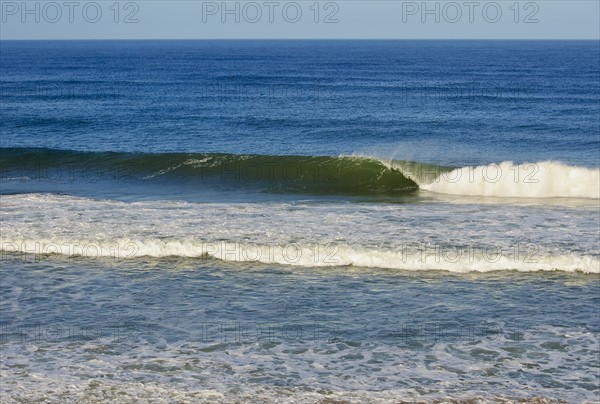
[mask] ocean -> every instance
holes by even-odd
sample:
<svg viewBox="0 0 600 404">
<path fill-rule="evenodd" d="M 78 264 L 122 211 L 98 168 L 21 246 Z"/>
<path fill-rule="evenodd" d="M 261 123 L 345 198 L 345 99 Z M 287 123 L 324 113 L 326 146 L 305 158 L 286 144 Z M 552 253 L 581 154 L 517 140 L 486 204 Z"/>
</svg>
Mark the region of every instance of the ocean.
<svg viewBox="0 0 600 404">
<path fill-rule="evenodd" d="M 499 402 L 598 402 L 600 398 L 600 43 L 596 41 L 232 41 L 1 41 L 0 201 L 1 205 L 0 402 L 280 402 L 284 403 Z"/>
</svg>

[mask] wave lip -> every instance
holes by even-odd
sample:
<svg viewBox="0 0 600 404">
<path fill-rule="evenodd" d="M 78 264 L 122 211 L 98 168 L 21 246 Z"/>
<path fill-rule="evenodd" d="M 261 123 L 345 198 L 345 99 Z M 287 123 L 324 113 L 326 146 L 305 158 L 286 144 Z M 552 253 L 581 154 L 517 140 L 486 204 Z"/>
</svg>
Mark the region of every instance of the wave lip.
<svg viewBox="0 0 600 404">
<path fill-rule="evenodd" d="M 532 198 L 579 198 L 600 199 L 600 169 L 570 166 L 560 162 L 548 161 L 533 163 L 518 164 L 509 161 L 498 164 L 492 164 L 474 167 L 463 167 L 441 173 L 433 181 L 419 184 L 420 188 L 432 192 L 444 194 L 470 196 Z"/>
</svg>

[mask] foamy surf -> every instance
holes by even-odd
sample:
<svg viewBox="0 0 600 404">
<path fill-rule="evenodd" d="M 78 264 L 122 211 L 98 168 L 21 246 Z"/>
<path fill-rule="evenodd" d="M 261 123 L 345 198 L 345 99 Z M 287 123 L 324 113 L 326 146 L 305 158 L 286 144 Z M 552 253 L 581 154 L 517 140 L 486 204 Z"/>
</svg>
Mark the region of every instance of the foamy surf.
<svg viewBox="0 0 600 404">
<path fill-rule="evenodd" d="M 600 273 L 597 243 L 598 218 L 591 208 L 563 208 L 555 206 L 473 205 L 427 203 L 405 204 L 291 203 L 194 203 L 179 201 L 159 201 L 127 202 L 48 194 L 21 194 L 1 196 L 2 232 L 0 239 L 3 256 L 18 254 L 29 260 L 53 254 L 122 260 L 144 257 L 170 257 L 205 258 L 235 262 L 255 262 L 307 267 L 339 267 L 346 266 L 403 270 L 443 270 L 451 272 L 479 272 L 505 270 L 528 271 L 554 271 Z"/>
<path fill-rule="evenodd" d="M 478 196 L 524 198 L 581 198 L 600 199 L 600 169 L 593 169 L 582 167 L 569 166 L 560 162 L 546 161 L 535 163 L 515 164 L 511 162 L 503 162 L 499 164 L 492 164 L 473 167 L 464 167 L 441 173 L 431 182 L 419 184 L 420 189 L 443 194 L 470 196 Z"/>
<path fill-rule="evenodd" d="M 147 257 L 157 258 L 174 257 L 205 259 L 209 258 L 230 262 L 248 262 L 306 267 L 335 267 L 346 266 L 413 271 L 440 270 L 458 273 L 512 270 L 524 272 L 557 270 L 567 272 L 600 273 L 600 260 L 592 256 L 571 254 L 553 256 L 539 253 L 534 245 L 520 245 L 516 247 L 496 246 L 457 248 L 453 247 L 404 245 L 397 249 L 372 249 L 347 245 L 290 243 L 283 245 L 198 240 L 118 239 L 104 241 L 54 238 L 55 239 L 0 240 L 2 255 L 22 253 L 29 254 L 28 260 L 39 260 L 52 254 L 93 258 L 108 258 L 116 261 Z"/>
</svg>

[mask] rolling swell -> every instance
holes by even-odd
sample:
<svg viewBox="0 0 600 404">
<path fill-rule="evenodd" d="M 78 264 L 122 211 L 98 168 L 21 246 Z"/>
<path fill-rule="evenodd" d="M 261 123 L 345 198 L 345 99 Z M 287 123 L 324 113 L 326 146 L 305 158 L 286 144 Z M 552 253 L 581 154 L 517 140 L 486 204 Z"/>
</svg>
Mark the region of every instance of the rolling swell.
<svg viewBox="0 0 600 404">
<path fill-rule="evenodd" d="M 146 183 L 174 182 L 191 186 L 200 184 L 218 189 L 246 188 L 261 192 L 345 195 L 400 195 L 412 193 L 418 189 L 418 184 L 397 169 L 372 158 L 364 157 L 244 155 L 209 153 L 160 153 L 90 152 L 34 148 L 0 148 L 0 157 L 2 161 L 1 178 L 3 182 L 15 178 L 34 181 L 73 182 L 79 181 L 92 182 L 108 181 Z"/>
<path fill-rule="evenodd" d="M 388 160 L 367 156 L 300 156 L 206 153 L 161 153 L 93 152 L 35 148 L 0 148 L 0 181 L 5 184 L 11 181 L 29 182 L 39 184 L 59 184 L 53 191 L 61 191 L 60 184 L 71 183 L 106 184 L 164 185 L 175 186 L 184 191 L 205 188 L 218 191 L 237 190 L 267 193 L 354 196 L 401 196 L 415 194 L 419 189 L 431 193 L 469 197 L 520 198 L 547 200 L 554 198 L 577 198 L 600 199 L 600 169 L 570 166 L 558 161 L 547 161 L 519 164 L 508 161 L 481 166 L 450 167 L 412 161 Z"/>
</svg>

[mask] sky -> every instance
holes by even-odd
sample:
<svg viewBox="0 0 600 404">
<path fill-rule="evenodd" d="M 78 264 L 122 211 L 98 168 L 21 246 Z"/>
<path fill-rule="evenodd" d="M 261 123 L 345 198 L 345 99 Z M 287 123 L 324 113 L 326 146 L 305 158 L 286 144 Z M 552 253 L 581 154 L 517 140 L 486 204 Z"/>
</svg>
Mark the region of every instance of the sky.
<svg viewBox="0 0 600 404">
<path fill-rule="evenodd" d="M 325 1 L 307 0 L 285 1 L 264 0 L 252 1 L 172 1 L 150 0 L 123 1 L 107 0 L 88 1 L 70 0 L 44 1 L 2 1 L 0 3 L 0 39 L 296 39 L 571 39 L 600 39 L 600 1 L 543 0 L 539 1 L 473 1 L 469 0 L 447 1 L 373 1 L 349 0 Z"/>
</svg>

